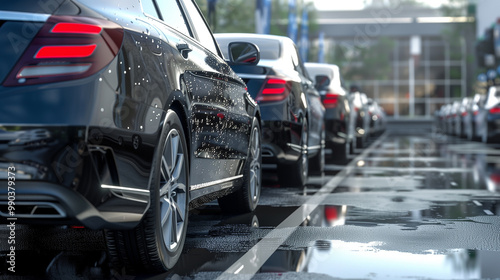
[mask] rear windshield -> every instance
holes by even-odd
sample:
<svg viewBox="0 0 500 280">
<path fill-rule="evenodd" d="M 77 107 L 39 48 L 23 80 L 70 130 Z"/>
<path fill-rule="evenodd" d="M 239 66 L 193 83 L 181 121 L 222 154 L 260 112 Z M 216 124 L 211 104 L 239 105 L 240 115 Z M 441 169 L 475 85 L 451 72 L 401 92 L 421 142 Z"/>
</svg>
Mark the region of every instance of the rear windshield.
<svg viewBox="0 0 500 280">
<path fill-rule="evenodd" d="M 259 48 L 260 52 L 260 59 L 273 60 L 277 60 L 280 56 L 280 43 L 278 40 L 261 38 L 246 38 L 230 37 L 232 38 L 226 37 L 222 38 L 216 36 L 216 39 L 220 47 L 225 58 L 229 58 L 228 51 L 228 46 L 230 42 L 248 42 L 256 44 Z"/>
<path fill-rule="evenodd" d="M 0 3 L 0 11 L 8 11 L 21 12 L 34 13 L 47 14 L 51 14 L 60 7 L 59 6 L 66 0 L 54 0 L 46 1 L 34 0 L 10 1 L 6 0 L 2 0 Z"/>
</svg>

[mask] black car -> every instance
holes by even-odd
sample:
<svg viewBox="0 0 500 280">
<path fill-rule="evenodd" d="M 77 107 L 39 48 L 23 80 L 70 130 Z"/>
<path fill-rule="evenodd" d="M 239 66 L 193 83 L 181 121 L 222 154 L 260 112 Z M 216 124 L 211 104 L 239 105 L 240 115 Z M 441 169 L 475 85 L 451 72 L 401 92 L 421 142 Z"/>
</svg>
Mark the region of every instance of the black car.
<svg viewBox="0 0 500 280">
<path fill-rule="evenodd" d="M 245 84 L 224 60 L 220 50 L 194 0 L 62 0 L 46 6 L 44 1 L 30 0 L 26 1 L 3 1 L 0 5 L 0 37 L 6 42 L 0 51 L 1 68 L 0 168 L 2 172 L 0 194 L 2 223 L 10 222 L 9 217 L 17 217 L 17 223 L 36 223 L 77 226 L 105 231 L 111 260 L 114 265 L 136 270 L 163 271 L 172 267 L 180 256 L 186 235 L 189 209 L 218 198 L 222 209 L 237 212 L 246 212 L 254 210 L 259 200 L 261 176 L 261 118 L 258 106 L 248 93 Z M 240 42 L 229 46 L 234 62 L 247 65 L 258 63 L 258 47 L 249 43 Z"/>
<path fill-rule="evenodd" d="M 214 34 L 223 52 L 231 41 L 247 41 L 256 44 L 260 50 L 260 62 L 255 66 L 233 66 L 234 71 L 247 83 L 249 93 L 257 100 L 262 112 L 263 127 L 262 131 L 263 137 L 262 150 L 264 164 L 277 164 L 278 178 L 282 185 L 299 187 L 304 186 L 309 170 L 319 173 L 323 172 L 324 162 L 324 129 L 323 118 L 325 109 L 321 103 L 321 99 L 300 58 L 296 46 L 290 38 L 281 36 L 253 34 Z"/>
<path fill-rule="evenodd" d="M 305 63 L 305 66 L 311 76 L 316 81 L 316 86 L 321 96 L 322 102 L 326 110 L 325 115 L 326 147 L 332 149 L 332 159 L 345 162 L 349 159 L 349 155 L 352 150 L 355 137 L 355 129 L 354 125 L 355 117 L 352 110 L 352 104 L 350 104 L 349 93 L 346 87 L 338 66 L 332 64 L 310 63 Z"/>
<path fill-rule="evenodd" d="M 355 85 L 351 85 L 349 97 L 351 101 L 352 106 L 355 113 L 355 129 L 356 133 L 355 142 L 356 142 L 355 147 L 359 149 L 364 148 L 367 142 L 370 131 L 370 121 L 369 108 L 367 103 L 368 99 L 365 93 L 360 92 L 359 86 Z"/>
</svg>

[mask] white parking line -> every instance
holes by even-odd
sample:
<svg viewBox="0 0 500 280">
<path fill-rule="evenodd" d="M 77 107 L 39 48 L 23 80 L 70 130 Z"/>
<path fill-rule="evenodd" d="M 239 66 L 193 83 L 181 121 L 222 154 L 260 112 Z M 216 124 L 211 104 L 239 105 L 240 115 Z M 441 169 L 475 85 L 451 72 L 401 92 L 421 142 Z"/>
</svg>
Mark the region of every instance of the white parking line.
<svg viewBox="0 0 500 280">
<path fill-rule="evenodd" d="M 488 215 L 494 215 L 494 213 L 489 210 L 482 210 Z"/>
<path fill-rule="evenodd" d="M 477 206 L 480 206 L 478 207 L 482 206 L 482 203 L 478 202 L 480 201 L 475 200 L 471 201 Z"/>
<path fill-rule="evenodd" d="M 251 279 L 269 258 L 286 240 L 298 227 L 312 211 L 314 211 L 317 207 L 325 198 L 325 194 L 331 193 L 352 171 L 356 169 L 356 163 L 370 153 L 384 141 L 388 134 L 385 133 L 375 142 L 352 161 L 341 171 L 302 205 L 289 216 L 255 245 L 216 279 L 230 279 L 237 275 L 239 279 Z"/>
<path fill-rule="evenodd" d="M 385 172 L 389 171 L 398 172 L 407 172 L 411 173 L 418 172 L 431 172 L 454 173 L 459 173 L 472 172 L 474 168 L 463 168 L 451 167 L 447 168 L 427 167 L 410 167 L 412 166 L 404 167 L 389 167 L 367 166 L 365 165 L 359 170 L 364 171 L 376 171 Z"/>
</svg>

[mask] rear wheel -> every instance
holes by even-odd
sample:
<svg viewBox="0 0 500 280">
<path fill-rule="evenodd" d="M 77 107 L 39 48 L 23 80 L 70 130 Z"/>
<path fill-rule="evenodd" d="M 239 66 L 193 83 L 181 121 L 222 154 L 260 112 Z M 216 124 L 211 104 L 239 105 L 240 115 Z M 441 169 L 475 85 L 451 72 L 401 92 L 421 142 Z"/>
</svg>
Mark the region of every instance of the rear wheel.
<svg viewBox="0 0 500 280">
<path fill-rule="evenodd" d="M 115 267 L 133 271 L 163 272 L 173 267 L 180 256 L 185 241 L 188 219 L 189 186 L 188 151 L 183 127 L 175 111 L 168 111 L 164 127 L 152 166 L 150 193 L 150 206 L 139 225 L 132 230 L 124 231 L 106 231 L 108 249 L 112 263 Z"/>
<path fill-rule="evenodd" d="M 301 154 L 296 162 L 289 164 L 282 164 L 278 165 L 278 177 L 281 185 L 288 187 L 296 187 L 300 188 L 304 187 L 307 179 L 308 171 L 308 157 L 307 153 L 308 133 L 307 119 L 304 119 L 302 130 L 302 136 Z"/>
<path fill-rule="evenodd" d="M 233 213 L 245 213 L 253 211 L 257 206 L 260 197 L 261 187 L 262 158 L 261 155 L 261 139 L 260 126 L 257 119 L 254 117 L 249 142 L 249 150 L 243 173 L 243 185 L 235 192 L 220 198 L 218 200 L 219 205 L 223 211 Z"/>
</svg>

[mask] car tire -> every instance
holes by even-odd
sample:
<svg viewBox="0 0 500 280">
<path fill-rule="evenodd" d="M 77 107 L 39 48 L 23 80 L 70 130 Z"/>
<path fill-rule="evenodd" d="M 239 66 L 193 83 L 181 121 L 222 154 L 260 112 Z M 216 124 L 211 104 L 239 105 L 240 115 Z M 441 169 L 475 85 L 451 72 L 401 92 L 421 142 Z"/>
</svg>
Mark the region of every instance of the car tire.
<svg viewBox="0 0 500 280">
<path fill-rule="evenodd" d="M 356 136 L 356 149 L 363 149 L 365 144 L 364 145 L 365 139 L 365 137 L 363 136 Z"/>
<path fill-rule="evenodd" d="M 309 166 L 309 172 L 307 172 L 311 175 L 321 175 L 324 173 L 325 163 L 325 133 L 324 128 L 321 133 L 320 148 L 319 152 L 313 157 L 308 161 L 310 161 Z"/>
<path fill-rule="evenodd" d="M 122 231 L 106 231 L 107 246 L 112 265 L 116 268 L 124 268 L 128 271 L 164 272 L 174 266 L 181 254 L 185 240 L 188 220 L 189 200 L 189 154 L 183 127 L 177 114 L 173 111 L 169 110 L 166 117 L 164 126 L 151 168 L 150 205 L 139 225 L 132 230 Z"/>
<path fill-rule="evenodd" d="M 286 187 L 290 187 L 303 188 L 307 180 L 308 172 L 308 167 L 309 163 L 308 160 L 307 150 L 304 151 L 304 147 L 307 147 L 308 132 L 307 119 L 304 119 L 302 129 L 302 152 L 297 161 L 291 164 L 278 164 L 278 177 L 280 185 Z"/>
<path fill-rule="evenodd" d="M 487 144 L 491 142 L 490 139 L 488 131 L 488 125 L 489 124 L 485 123 L 485 127 L 482 135 L 482 139 L 481 139 L 483 143 Z"/>
<path fill-rule="evenodd" d="M 334 144 L 333 154 L 332 157 L 335 162 L 338 162 L 344 164 L 348 162 L 349 160 L 349 155 L 351 151 L 351 143 L 347 138 L 344 144 Z"/>
<path fill-rule="evenodd" d="M 258 204 L 260 196 L 262 180 L 262 175 L 261 134 L 260 126 L 258 120 L 254 118 L 252 125 L 249 143 L 248 155 L 243 172 L 243 184 L 238 190 L 228 195 L 218 199 L 218 204 L 224 212 L 233 213 L 246 213 L 254 211 Z"/>
</svg>

